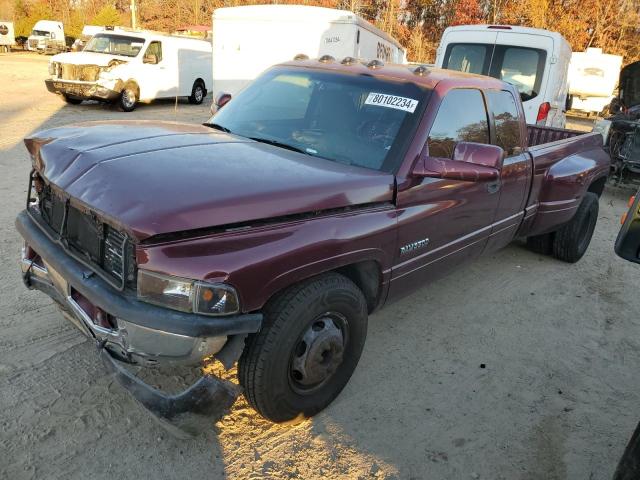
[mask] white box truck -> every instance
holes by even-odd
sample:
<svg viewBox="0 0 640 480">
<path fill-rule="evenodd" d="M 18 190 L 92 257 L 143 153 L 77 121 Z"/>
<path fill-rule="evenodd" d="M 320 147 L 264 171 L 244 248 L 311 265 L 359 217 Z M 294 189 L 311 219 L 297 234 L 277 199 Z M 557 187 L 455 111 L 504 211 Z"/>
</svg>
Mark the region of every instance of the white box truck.
<svg viewBox="0 0 640 480">
<path fill-rule="evenodd" d="M 569 70 L 569 92 L 572 97 L 571 102 L 571 111 L 584 113 L 588 115 L 601 113 L 610 103 L 614 96 L 614 91 L 618 82 L 623 59 L 621 56 L 602 53 L 602 48 L 587 48 L 586 52 L 576 52 L 572 54 Z"/>
<path fill-rule="evenodd" d="M 27 41 L 27 49 L 31 51 L 36 51 L 39 53 L 56 53 L 66 51 L 64 30 L 62 22 L 47 20 L 38 20 L 35 24 Z"/>
<path fill-rule="evenodd" d="M 208 41 L 153 32 L 119 28 L 112 31 L 99 32 L 90 39 L 82 51 L 63 53 L 52 57 L 49 64 L 49 78 L 44 81 L 48 90 L 61 96 L 70 104 L 79 104 L 84 100 L 115 101 L 123 111 L 132 111 L 138 101 L 147 102 L 155 99 L 173 97 L 188 97 L 190 103 L 201 104 L 211 86 L 211 45 Z"/>
<path fill-rule="evenodd" d="M 257 5 L 216 9 L 212 15 L 213 27 L 213 93 L 236 93 L 270 66 L 293 59 L 297 54 L 304 54 L 311 58 L 330 55 L 339 60 L 345 57 L 367 60 L 377 59 L 391 63 L 405 63 L 405 51 L 398 41 L 350 11 L 299 5 Z"/>
<path fill-rule="evenodd" d="M 437 51 L 436 60 L 437 67 L 491 76 L 512 83 L 519 91 L 522 99 L 527 123 L 561 128 L 565 127 L 568 92 L 568 69 L 571 58 L 571 47 L 564 37 L 558 33 L 540 29 L 502 25 L 463 25 L 446 28 Z"/>
<path fill-rule="evenodd" d="M 10 53 L 11 48 L 15 45 L 14 26 L 12 22 L 4 21 L 0 20 L 0 52 Z"/>
</svg>

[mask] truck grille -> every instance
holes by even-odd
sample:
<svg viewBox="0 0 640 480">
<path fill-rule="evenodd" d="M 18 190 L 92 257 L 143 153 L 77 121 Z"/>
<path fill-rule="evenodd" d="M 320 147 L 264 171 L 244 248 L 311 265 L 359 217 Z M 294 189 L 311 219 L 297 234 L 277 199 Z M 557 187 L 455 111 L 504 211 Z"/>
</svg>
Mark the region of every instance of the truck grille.
<svg viewBox="0 0 640 480">
<path fill-rule="evenodd" d="M 57 195 L 47 185 L 39 195 L 39 216 L 50 229 L 56 234 L 67 251 L 77 259 L 82 261 L 115 287 L 121 289 L 135 282 L 135 268 L 134 249 L 131 243 L 123 233 L 103 222 L 94 213 L 86 212 L 72 206 Z"/>
<path fill-rule="evenodd" d="M 100 71 L 100 67 L 95 65 L 77 65 L 62 63 L 58 63 L 56 66 L 57 78 L 65 80 L 88 81 L 97 81 Z"/>
</svg>

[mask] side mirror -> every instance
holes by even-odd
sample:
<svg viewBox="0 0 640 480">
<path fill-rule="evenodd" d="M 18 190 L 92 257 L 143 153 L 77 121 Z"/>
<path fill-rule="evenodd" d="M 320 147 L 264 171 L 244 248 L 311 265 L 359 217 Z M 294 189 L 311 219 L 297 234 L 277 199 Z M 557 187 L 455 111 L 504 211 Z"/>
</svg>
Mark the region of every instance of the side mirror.
<svg viewBox="0 0 640 480">
<path fill-rule="evenodd" d="M 154 54 L 145 54 L 143 58 L 143 63 L 148 64 L 158 64 L 158 57 Z"/>
<path fill-rule="evenodd" d="M 455 147 L 452 159 L 424 156 L 420 160 L 412 172 L 416 176 L 449 179 L 464 181 L 494 181 L 499 179 L 504 153 L 503 149 L 497 146 L 467 142 L 459 142 Z"/>
<path fill-rule="evenodd" d="M 611 102 L 609 106 L 609 109 L 610 113 L 615 114 L 620 113 L 622 109 L 622 107 L 620 99 L 616 97 Z"/>
<path fill-rule="evenodd" d="M 225 92 L 221 92 L 217 94 L 211 107 L 211 113 L 214 114 L 231 100 L 232 96 L 230 93 Z"/>
<path fill-rule="evenodd" d="M 615 245 L 615 251 L 617 255 L 626 260 L 636 263 L 640 263 L 640 190 L 635 196 L 630 199 L 630 205 L 629 209 L 622 218 L 622 227 L 618 234 Z"/>
</svg>

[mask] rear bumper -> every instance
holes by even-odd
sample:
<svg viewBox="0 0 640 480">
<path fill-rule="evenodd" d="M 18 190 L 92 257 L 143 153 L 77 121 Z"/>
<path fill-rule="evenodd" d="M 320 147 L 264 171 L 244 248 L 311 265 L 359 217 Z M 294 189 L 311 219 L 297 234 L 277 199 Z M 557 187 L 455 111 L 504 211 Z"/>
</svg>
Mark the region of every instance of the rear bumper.
<svg viewBox="0 0 640 480">
<path fill-rule="evenodd" d="M 152 364 L 167 362 L 194 364 L 206 357 L 220 352 L 229 337 L 241 336 L 258 331 L 262 322 L 262 314 L 246 314 L 227 317 L 213 317 L 179 312 L 140 302 L 134 296 L 118 291 L 64 252 L 62 247 L 48 237 L 25 210 L 17 216 L 16 227 L 28 246 L 39 255 L 41 261 L 35 262 L 27 258 L 24 251 L 21 261 L 24 283 L 30 288 L 39 290 L 47 294 L 61 306 L 66 317 L 86 335 L 97 340 L 115 356 L 131 363 Z M 115 318 L 117 326 L 111 330 L 97 324 L 72 296 L 72 291 L 76 292 L 93 305 Z"/>
<path fill-rule="evenodd" d="M 103 85 L 98 82 L 91 82 L 53 79 L 46 79 L 45 82 L 48 91 L 56 94 L 67 95 L 78 98 L 87 99 L 91 99 L 103 101 L 111 101 L 116 99 L 120 95 L 121 87 L 117 82 L 110 85 Z"/>
</svg>

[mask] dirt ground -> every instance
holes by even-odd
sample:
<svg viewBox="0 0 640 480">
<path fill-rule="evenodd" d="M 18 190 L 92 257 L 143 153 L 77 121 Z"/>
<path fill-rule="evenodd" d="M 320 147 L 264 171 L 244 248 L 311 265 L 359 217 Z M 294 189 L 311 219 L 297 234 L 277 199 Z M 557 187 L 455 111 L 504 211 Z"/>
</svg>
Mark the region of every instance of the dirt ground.
<svg viewBox="0 0 640 480">
<path fill-rule="evenodd" d="M 127 115 L 97 103 L 69 107 L 45 90 L 46 57 L 28 54 L 0 55 L 3 89 L 0 99 L 0 222 L 0 479 L 168 478 L 297 479 L 516 479 L 521 480 L 610 479 L 617 461 L 640 416 L 640 298 L 637 294 L 640 268 L 614 256 L 613 245 L 629 191 L 608 188 L 600 202 L 600 217 L 592 243 L 584 259 L 573 266 L 531 253 L 518 244 L 479 261 L 371 316 L 366 348 L 353 378 L 338 399 L 324 413 L 295 426 L 275 426 L 261 419 L 240 399 L 230 413 L 201 437 L 181 441 L 167 434 L 113 382 L 97 359 L 94 346 L 64 320 L 46 296 L 23 288 L 17 263 L 21 243 L 12 221 L 25 203 L 29 159 L 20 138 L 37 129 L 84 120 L 137 118 L 206 121 L 208 105 L 192 106 L 183 101 L 154 103 Z"/>
</svg>

